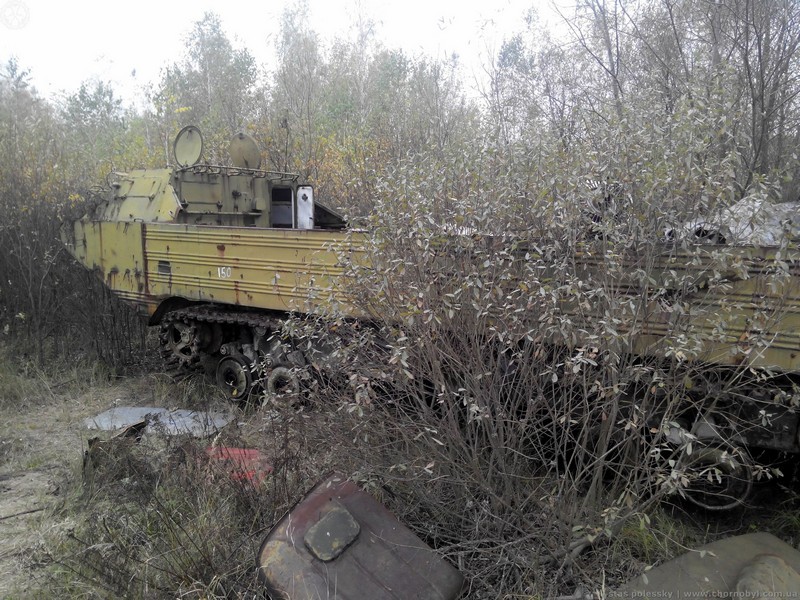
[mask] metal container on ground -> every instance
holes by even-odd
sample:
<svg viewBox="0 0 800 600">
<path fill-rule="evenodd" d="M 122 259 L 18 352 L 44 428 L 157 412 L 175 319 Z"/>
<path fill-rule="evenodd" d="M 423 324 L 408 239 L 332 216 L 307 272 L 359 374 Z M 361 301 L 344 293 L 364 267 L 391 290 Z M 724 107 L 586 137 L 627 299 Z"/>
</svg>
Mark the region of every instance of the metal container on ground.
<svg viewBox="0 0 800 600">
<path fill-rule="evenodd" d="M 453 600 L 459 597 L 463 586 L 463 576 L 393 516 L 390 511 L 350 481 L 338 475 L 332 475 L 318 484 L 288 513 L 275 526 L 264 541 L 258 555 L 259 572 L 272 597 L 287 600 L 335 599 L 340 600 Z"/>
</svg>

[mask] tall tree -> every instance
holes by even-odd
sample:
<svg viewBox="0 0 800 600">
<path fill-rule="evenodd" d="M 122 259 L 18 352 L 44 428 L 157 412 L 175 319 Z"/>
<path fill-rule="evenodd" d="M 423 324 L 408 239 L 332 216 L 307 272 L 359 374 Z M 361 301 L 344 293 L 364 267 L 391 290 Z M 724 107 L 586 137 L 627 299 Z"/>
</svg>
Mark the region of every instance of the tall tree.
<svg viewBox="0 0 800 600">
<path fill-rule="evenodd" d="M 241 129 L 255 118 L 257 75 L 255 59 L 246 48 L 235 48 L 224 32 L 219 17 L 213 13 L 206 13 L 202 19 L 195 23 L 186 40 L 187 52 L 182 62 L 173 64 L 166 68 L 152 98 L 160 123 L 162 137 L 168 145 L 178 126 L 188 124 L 200 125 L 206 137 L 206 156 L 211 160 L 220 161 L 225 159 L 227 143 L 232 133 Z"/>
</svg>

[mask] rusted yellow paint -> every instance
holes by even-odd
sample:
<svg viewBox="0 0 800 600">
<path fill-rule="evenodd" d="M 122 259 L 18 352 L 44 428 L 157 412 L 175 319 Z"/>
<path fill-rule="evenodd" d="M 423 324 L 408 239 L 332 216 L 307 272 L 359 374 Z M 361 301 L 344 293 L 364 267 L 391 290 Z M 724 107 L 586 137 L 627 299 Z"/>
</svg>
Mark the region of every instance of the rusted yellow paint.
<svg viewBox="0 0 800 600">
<path fill-rule="evenodd" d="M 667 340 L 681 331 L 702 341 L 702 347 L 696 355 L 687 358 L 704 362 L 733 366 L 743 365 L 776 369 L 783 371 L 800 371 L 800 253 L 768 247 L 697 247 L 677 252 L 665 245 L 664 253 L 645 269 L 653 282 L 645 289 L 631 278 L 608 286 L 618 305 L 628 302 L 640 307 L 639 312 L 618 327 L 617 331 L 624 336 L 633 333 L 628 340 L 631 352 L 642 355 L 664 355 L 668 350 Z M 589 281 L 604 269 L 604 257 L 587 254 L 578 257 L 579 268 Z M 631 274 L 641 266 L 634 256 L 620 257 L 616 271 Z M 659 288 L 668 291 L 666 296 L 642 306 L 642 297 L 653 297 Z M 778 264 L 779 256 L 789 271 L 777 277 L 772 273 Z M 590 310 L 580 318 L 602 318 Z M 578 316 L 574 307 L 565 308 L 566 312 Z"/>
<path fill-rule="evenodd" d="M 335 303 L 348 305 L 341 286 L 343 269 L 338 253 L 344 248 L 353 248 L 353 243 L 346 233 L 331 231 L 194 226 L 188 225 L 151 225 L 146 226 L 145 247 L 147 258 L 147 277 L 150 295 L 156 298 L 176 296 L 193 300 L 246 306 L 279 311 L 316 312 Z"/>
<path fill-rule="evenodd" d="M 172 222 L 181 210 L 179 200 L 171 183 L 173 173 L 172 169 L 151 169 L 149 170 L 136 170 L 120 175 L 114 186 L 113 200 L 105 202 L 100 208 L 100 220 L 109 221 Z"/>
<path fill-rule="evenodd" d="M 138 311 L 144 314 L 150 314 L 146 277 L 146 262 L 143 250 L 143 224 L 135 222 L 76 221 L 72 226 L 73 235 L 68 237 L 68 248 L 77 260 L 93 272 L 113 291 L 123 299 L 134 305 Z"/>
<path fill-rule="evenodd" d="M 121 175 L 93 216 L 65 225 L 63 240 L 78 261 L 96 273 L 110 289 L 150 317 L 164 300 L 174 298 L 284 312 L 319 313 L 337 309 L 351 316 L 360 316 L 349 296 L 344 275 L 344 261 L 367 262 L 362 236 L 339 229 L 300 229 L 287 226 L 285 211 L 305 193 L 292 174 L 198 165 L 187 168 L 142 170 Z M 575 258 L 577 277 L 615 297 L 614 308 L 626 302 L 635 308 L 616 325 L 621 349 L 635 354 L 664 356 L 676 331 L 702 339 L 702 349 L 687 359 L 726 365 L 745 365 L 800 372 L 800 251 L 758 247 L 700 246 L 681 249 L 671 244 L 647 264 L 637 254 L 610 256 L 587 245 Z M 602 306 L 585 308 L 565 298 L 561 312 L 578 324 L 604 318 Z M 780 261 L 788 271 L 780 286 L 770 273 Z M 445 272 L 453 270 L 446 251 L 441 252 Z"/>
<path fill-rule="evenodd" d="M 145 314 L 152 315 L 163 300 L 174 297 L 197 301 L 236 305 L 279 311 L 314 313 L 336 307 L 353 312 L 343 286 L 343 258 L 360 254 L 359 238 L 339 231 L 275 229 L 246 227 L 223 227 L 131 222 L 76 221 L 74 225 L 74 242 L 68 246 L 77 260 L 95 272 L 109 288 Z"/>
</svg>

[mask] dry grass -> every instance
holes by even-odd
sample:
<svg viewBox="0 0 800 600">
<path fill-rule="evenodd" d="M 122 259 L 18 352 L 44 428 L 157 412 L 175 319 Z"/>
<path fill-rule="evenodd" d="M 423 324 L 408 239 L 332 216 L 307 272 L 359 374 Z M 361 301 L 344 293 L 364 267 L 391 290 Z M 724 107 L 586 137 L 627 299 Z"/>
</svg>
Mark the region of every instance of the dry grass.
<svg viewBox="0 0 800 600">
<path fill-rule="evenodd" d="M 602 538 L 590 552 L 565 560 L 564 549 L 574 533 L 565 529 L 560 497 L 565 485 L 538 469 L 540 449 L 525 443 L 510 449 L 518 458 L 513 471 L 490 470 L 493 447 L 485 429 L 424 404 L 405 386 L 375 386 L 367 396 L 346 385 L 321 389 L 297 408 L 263 409 L 244 407 L 213 444 L 260 449 L 271 459 L 275 472 L 258 488 L 233 480 L 206 459 L 205 450 L 212 441 L 147 435 L 139 442 L 124 438 L 102 443 L 91 458 L 91 477 L 80 467 L 89 433 L 82 428 L 82 419 L 115 404 L 219 409 L 219 392 L 200 377 L 177 385 L 158 374 L 117 381 L 100 378 L 52 394 L 41 402 L 21 402 L 24 409 L 6 422 L 22 439 L 10 452 L 4 468 L 48 475 L 36 483 L 39 511 L 23 524 L 13 562 L 26 588 L 16 588 L 15 597 L 53 596 L 99 598 L 195 598 L 266 597 L 255 573 L 255 554 L 271 525 L 331 469 L 348 474 L 464 573 L 469 587 L 467 598 L 546 598 L 584 590 L 610 589 L 641 571 L 714 537 L 746 529 L 748 522 L 709 529 L 703 518 L 690 519 L 659 509 L 628 520 L 612 540 Z"/>
</svg>

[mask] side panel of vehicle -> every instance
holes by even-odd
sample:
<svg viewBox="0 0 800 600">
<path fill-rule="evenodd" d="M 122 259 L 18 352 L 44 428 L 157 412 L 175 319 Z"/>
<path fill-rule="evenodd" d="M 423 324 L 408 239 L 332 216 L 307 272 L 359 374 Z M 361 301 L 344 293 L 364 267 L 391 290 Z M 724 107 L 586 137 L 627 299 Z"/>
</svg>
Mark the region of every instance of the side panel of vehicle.
<svg viewBox="0 0 800 600">
<path fill-rule="evenodd" d="M 352 312 L 343 293 L 342 277 L 343 269 L 339 253 L 342 248 L 358 251 L 348 234 L 336 231 L 218 227 L 166 224 L 78 221 L 74 225 L 74 243 L 68 247 L 77 259 L 104 281 L 106 285 L 123 299 L 131 303 L 144 315 L 152 315 L 162 300 L 178 297 L 194 301 L 244 306 L 275 311 L 313 313 L 336 305 Z"/>
<path fill-rule="evenodd" d="M 617 306 L 630 306 L 630 312 L 614 328 L 622 345 L 627 344 L 626 351 L 639 355 L 663 356 L 729 366 L 747 365 L 756 368 L 768 368 L 786 372 L 800 372 L 800 256 L 795 252 L 779 254 L 778 248 L 743 246 L 724 250 L 695 248 L 681 253 L 667 247 L 655 265 L 641 265 L 635 256 L 617 257 L 618 264 L 611 266 L 608 258 L 587 253 L 576 258 L 583 281 L 601 281 L 604 288 L 611 293 Z M 580 308 L 566 302 L 563 310 L 578 320 L 607 318 L 600 298 L 595 306 Z M 676 354 L 669 342 L 681 334 L 695 337 L 703 343 L 690 355 Z M 603 276 L 611 272 L 616 279 L 610 286 Z M 645 306 L 642 298 L 651 299 Z"/>
<path fill-rule="evenodd" d="M 148 294 L 146 277 L 147 267 L 143 243 L 144 224 L 139 222 L 81 221 L 71 224 L 71 230 L 62 230 L 62 236 L 69 250 L 78 261 L 90 270 L 121 298 L 132 305 L 141 314 L 145 316 L 152 314 L 158 303 Z"/>
<path fill-rule="evenodd" d="M 348 242 L 346 234 L 339 232 L 304 230 L 292 230 L 150 224 L 146 226 L 145 241 L 148 268 L 147 273 L 149 292 L 153 297 L 164 298 L 177 296 L 197 301 L 243 306 L 285 312 L 293 311 L 307 313 L 317 312 L 335 302 L 346 303 L 342 295 L 341 277 L 343 270 L 336 248 Z"/>
</svg>

